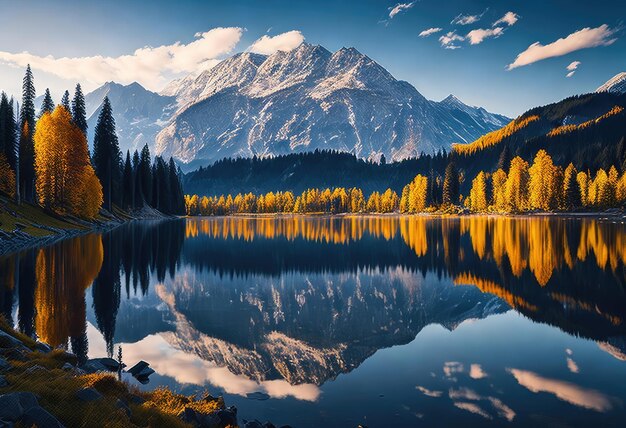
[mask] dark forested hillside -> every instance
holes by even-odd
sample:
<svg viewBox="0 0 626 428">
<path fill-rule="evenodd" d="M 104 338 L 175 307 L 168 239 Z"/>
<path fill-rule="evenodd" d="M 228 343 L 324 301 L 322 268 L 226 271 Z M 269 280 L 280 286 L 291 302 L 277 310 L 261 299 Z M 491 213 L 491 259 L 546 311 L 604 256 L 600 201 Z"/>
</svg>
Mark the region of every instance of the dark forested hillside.
<svg viewBox="0 0 626 428">
<path fill-rule="evenodd" d="M 312 187 L 359 187 L 365 192 L 384 190 L 389 187 L 400 192 L 403 186 L 415 176 L 416 172 L 443 171 L 447 162 L 447 154 L 441 154 L 433 156 L 428 155 L 395 163 L 374 163 L 359 159 L 352 154 L 333 151 L 314 151 L 316 152 L 285 155 L 272 158 L 250 158 L 224 159 L 208 167 L 199 169 L 186 175 L 184 182 L 184 189 L 186 194 L 211 195 L 229 193 L 233 194 L 250 192 L 257 193 L 288 190 L 298 193 Z"/>
<path fill-rule="evenodd" d="M 545 149 L 557 165 L 565 166 L 571 162 L 579 170 L 609 169 L 613 165 L 622 170 L 626 156 L 626 94 L 594 93 L 567 98 L 559 102 L 530 110 L 499 130 L 492 132 L 469 144 L 455 145 L 450 153 L 443 153 L 433 156 L 427 155 L 399 162 L 378 164 L 359 159 L 352 154 L 333 151 L 320 151 L 280 156 L 272 158 L 225 159 L 187 174 L 184 181 L 185 193 L 203 195 L 233 194 L 251 192 L 288 191 L 299 193 L 308 188 L 359 187 L 366 193 L 390 188 L 398 192 L 419 173 L 442 183 L 445 168 L 453 160 L 461 176 L 461 193 L 466 194 L 474 176 L 480 171 L 492 172 L 501 167 L 508 170 L 508 164 L 513 157 L 519 156 L 530 162 L 540 149 Z"/>
</svg>

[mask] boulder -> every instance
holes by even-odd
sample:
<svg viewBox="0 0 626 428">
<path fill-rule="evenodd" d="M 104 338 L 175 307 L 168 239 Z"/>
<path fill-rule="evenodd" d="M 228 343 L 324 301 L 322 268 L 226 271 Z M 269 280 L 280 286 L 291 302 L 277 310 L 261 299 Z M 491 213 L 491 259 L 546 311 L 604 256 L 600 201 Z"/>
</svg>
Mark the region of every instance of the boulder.
<svg viewBox="0 0 626 428">
<path fill-rule="evenodd" d="M 14 393 L 6 394 L 0 395 L 0 420 L 11 421 L 13 422 L 19 420 L 23 414 L 24 410 L 21 405 L 18 394 Z"/>
<path fill-rule="evenodd" d="M 51 348 L 48 344 L 41 342 L 36 342 L 35 349 L 43 353 L 48 353 L 52 351 L 52 346 Z"/>
<path fill-rule="evenodd" d="M 23 425 L 29 427 L 34 426 L 38 428 L 63 428 L 63 425 L 51 414 L 41 407 L 37 406 L 38 407 L 33 407 L 25 411 L 20 421 Z"/>
<path fill-rule="evenodd" d="M 111 358 L 94 358 L 96 359 L 92 359 L 88 360 L 88 364 L 90 362 L 102 365 L 106 370 L 113 372 L 117 372 L 120 366 L 119 362 Z M 124 366 L 126 365 L 122 364 L 122 368 L 126 367 Z"/>
<path fill-rule="evenodd" d="M 129 369 L 128 368 L 128 373 L 129 373 L 134 376 L 136 376 L 149 366 L 150 365 L 146 362 L 142 360 Z"/>
<path fill-rule="evenodd" d="M 26 373 L 30 375 L 37 373 L 41 373 L 49 371 L 44 367 L 39 365 L 33 365 L 25 370 L 24 373 Z"/>
<path fill-rule="evenodd" d="M 26 410 L 33 407 L 38 407 L 39 405 L 37 397 L 33 393 L 29 392 L 17 392 L 16 394 L 20 403 L 20 404 L 24 410 Z"/>
<path fill-rule="evenodd" d="M 92 388 L 84 388 L 77 391 L 76 390 L 75 396 L 80 400 L 85 402 L 96 401 L 102 399 L 103 397 L 96 389 Z"/>
<path fill-rule="evenodd" d="M 152 368 L 148 367 L 146 367 L 134 377 L 141 378 L 146 378 L 148 377 L 155 372 Z"/>
<path fill-rule="evenodd" d="M 6 371 L 12 368 L 12 366 L 7 360 L 2 357 L 0 357 L 0 372 Z"/>
<path fill-rule="evenodd" d="M 63 371 L 64 370 L 73 370 L 76 368 L 73 365 L 67 362 L 62 366 Z"/>
<path fill-rule="evenodd" d="M 83 369 L 86 373 L 94 373 L 106 371 L 109 371 L 104 365 L 97 361 L 88 360 L 88 361 L 79 368 Z"/>
<path fill-rule="evenodd" d="M 0 331 L 0 346 L 4 347 L 25 348 L 27 348 L 26 347 L 22 341 L 16 338 L 1 330 Z"/>
</svg>

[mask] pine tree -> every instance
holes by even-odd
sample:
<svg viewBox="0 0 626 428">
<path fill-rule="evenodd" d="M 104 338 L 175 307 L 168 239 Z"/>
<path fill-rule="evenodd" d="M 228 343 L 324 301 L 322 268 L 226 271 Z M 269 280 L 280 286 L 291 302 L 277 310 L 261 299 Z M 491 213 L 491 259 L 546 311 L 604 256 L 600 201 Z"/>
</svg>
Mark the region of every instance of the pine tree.
<svg viewBox="0 0 626 428">
<path fill-rule="evenodd" d="M 3 92 L 0 98 L 0 154 L 3 154 L 9 166 L 15 174 L 16 170 L 17 161 L 16 144 L 16 125 L 13 107 L 13 99 L 9 100 L 4 92 Z"/>
<path fill-rule="evenodd" d="M 70 97 L 69 91 L 66 90 L 63 95 L 62 99 L 61 100 L 61 105 L 69 112 L 71 112 L 70 100 L 69 96 Z"/>
<path fill-rule="evenodd" d="M 503 149 L 500 155 L 496 169 L 501 169 L 505 172 L 508 168 L 511 160 L 510 150 L 508 146 L 508 144 L 505 144 Z"/>
<path fill-rule="evenodd" d="M 112 210 L 113 204 L 119 202 L 119 189 L 121 176 L 120 165 L 120 152 L 115 128 L 115 124 L 110 103 L 108 97 L 104 97 L 103 104 L 98 119 L 95 131 L 93 155 L 93 161 L 96 173 L 103 187 L 104 203 L 106 209 Z M 77 123 L 75 118 L 73 118 L 74 122 L 81 131 L 83 130 Z"/>
<path fill-rule="evenodd" d="M 538 151 L 532 165 L 529 169 L 529 204 L 531 209 L 537 209 L 545 211 L 550 211 L 557 207 L 556 201 L 559 199 L 557 197 L 560 187 L 557 182 L 558 171 L 548 153 L 543 149 Z"/>
<path fill-rule="evenodd" d="M 87 131 L 88 127 L 86 115 L 85 103 L 84 94 L 83 96 L 81 85 L 77 84 L 75 89 L 75 93 L 72 102 L 72 118 L 77 127 L 82 131 L 85 136 L 87 136 Z"/>
<path fill-rule="evenodd" d="M 562 197 L 563 203 L 563 209 L 568 210 L 581 206 L 581 201 L 580 194 L 576 178 L 577 176 L 577 170 L 571 162 L 566 168 L 564 173 L 563 186 L 563 193 Z"/>
<path fill-rule="evenodd" d="M 487 210 L 487 200 L 486 191 L 487 189 L 485 173 L 481 170 L 472 182 L 472 186 L 470 191 L 469 202 L 469 208 L 474 212 L 483 212 Z"/>
<path fill-rule="evenodd" d="M 168 167 L 169 180 L 170 192 L 170 214 L 175 214 L 179 215 L 184 213 L 184 203 L 182 186 L 180 180 L 177 167 L 173 159 L 170 156 Z"/>
<path fill-rule="evenodd" d="M 133 208 L 139 208 L 143 203 L 143 198 L 142 194 L 140 177 L 139 173 L 140 165 L 140 158 L 136 149 L 133 154 L 132 162 L 133 176 L 133 187 L 134 191 L 133 196 Z"/>
<path fill-rule="evenodd" d="M 131 208 L 135 205 L 133 203 L 134 197 L 134 186 L 133 173 L 130 155 L 130 151 L 127 151 L 126 157 L 123 170 L 122 185 L 122 208 L 127 209 Z"/>
<path fill-rule="evenodd" d="M 41 117 L 46 113 L 50 113 L 54 110 L 55 106 L 48 88 L 46 88 L 43 101 L 42 100 L 41 110 L 39 116 L 40 117 Z"/>
<path fill-rule="evenodd" d="M 151 158 L 149 149 L 147 143 L 141 150 L 138 173 L 138 180 L 142 194 L 143 202 L 149 205 L 153 204 L 152 203 L 152 173 Z"/>
<path fill-rule="evenodd" d="M 445 172 L 443 187 L 443 205 L 454 205 L 458 204 L 459 200 L 459 175 L 458 171 L 454 162 L 452 160 L 447 166 Z"/>
<path fill-rule="evenodd" d="M 19 175 L 21 194 L 26 201 L 30 202 L 34 202 L 34 182 L 35 178 L 34 165 L 34 147 L 33 136 L 35 128 L 35 109 L 34 102 L 36 94 L 34 85 L 34 81 L 30 65 L 28 65 L 26 71 L 23 81 L 21 110 L 20 115 L 19 163 Z"/>
</svg>

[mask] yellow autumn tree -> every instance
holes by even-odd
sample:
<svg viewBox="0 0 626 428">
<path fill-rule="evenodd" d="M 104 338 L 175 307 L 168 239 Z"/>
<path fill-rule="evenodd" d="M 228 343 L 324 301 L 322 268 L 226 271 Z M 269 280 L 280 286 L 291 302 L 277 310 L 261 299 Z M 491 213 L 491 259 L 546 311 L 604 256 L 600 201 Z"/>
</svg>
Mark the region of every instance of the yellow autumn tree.
<svg viewBox="0 0 626 428">
<path fill-rule="evenodd" d="M 505 188 L 506 190 L 507 175 L 505 171 L 499 168 L 495 173 L 492 174 L 492 199 L 490 209 L 497 212 L 504 212 L 507 208 L 506 197 Z"/>
<path fill-rule="evenodd" d="M 532 165 L 529 169 L 529 207 L 532 209 L 537 209 L 545 211 L 550 211 L 557 208 L 557 203 L 560 198 L 560 187 L 558 181 L 559 174 L 558 169 L 553 163 L 552 159 L 545 150 L 539 150 L 535 157 Z"/>
<path fill-rule="evenodd" d="M 473 179 L 469 197 L 469 209 L 474 212 L 483 212 L 487 210 L 486 177 L 484 172 L 480 171 L 474 179 Z"/>
<path fill-rule="evenodd" d="M 70 113 L 62 106 L 58 106 L 52 113 L 46 113 L 38 120 L 35 130 L 34 139 L 36 186 L 38 199 L 41 206 L 59 214 L 69 214 L 91 219 L 96 216 L 102 203 L 102 189 L 90 162 L 86 138 L 80 129 L 73 124 Z"/>
<path fill-rule="evenodd" d="M 400 211 L 404 213 L 418 213 L 423 211 L 426 207 L 427 198 L 428 180 L 425 176 L 418 174 L 411 182 L 403 188 L 402 196 L 399 205 Z"/>
<path fill-rule="evenodd" d="M 0 192 L 11 197 L 13 197 L 15 193 L 15 174 L 8 163 L 4 154 L 0 152 Z"/>
<path fill-rule="evenodd" d="M 580 195 L 581 205 L 584 206 L 590 206 L 589 193 L 589 177 L 583 170 L 577 174 L 576 179 L 578 186 Z"/>
<path fill-rule="evenodd" d="M 511 162 L 509 171 L 505 185 L 505 197 L 507 205 L 507 210 L 513 212 L 521 212 L 528 209 L 528 186 L 529 180 L 528 163 L 518 156 L 516 156 Z"/>
</svg>

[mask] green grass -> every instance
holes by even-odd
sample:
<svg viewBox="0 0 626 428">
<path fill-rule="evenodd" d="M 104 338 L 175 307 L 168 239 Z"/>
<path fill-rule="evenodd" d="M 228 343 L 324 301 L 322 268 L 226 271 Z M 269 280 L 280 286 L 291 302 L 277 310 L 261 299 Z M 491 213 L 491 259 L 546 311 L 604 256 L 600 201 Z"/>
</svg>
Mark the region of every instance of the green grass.
<svg viewBox="0 0 626 428">
<path fill-rule="evenodd" d="M 8 359 L 13 367 L 8 371 L 3 373 L 9 383 L 7 387 L 0 388 L 0 394 L 23 391 L 31 392 L 38 396 L 40 405 L 57 418 L 60 422 L 69 427 L 150 427 L 163 426 L 175 428 L 190 427 L 177 417 L 187 406 L 199 413 L 209 414 L 225 407 L 222 398 L 207 397 L 199 399 L 174 393 L 168 389 L 161 388 L 148 392 L 144 392 L 117 380 L 113 375 L 104 373 L 75 375 L 61 368 L 66 362 L 75 363 L 75 358 L 61 350 L 54 350 L 48 353 L 35 351 L 35 341 L 15 331 L 0 317 L 0 329 L 21 340 L 31 351 L 26 362 Z M 92 402 L 84 402 L 76 398 L 76 390 L 89 387 L 95 389 L 103 395 L 102 399 Z M 130 417 L 116 405 L 119 398 L 131 409 Z M 36 365 L 44 367 L 48 370 L 26 373 L 27 369 Z M 141 403 L 135 401 L 138 396 L 142 399 Z"/>
<path fill-rule="evenodd" d="M 48 212 L 37 206 L 23 202 L 19 205 L 4 196 L 0 196 L 0 229 L 6 232 L 11 232 L 18 228 L 30 235 L 36 237 L 43 237 L 51 235 L 53 232 L 45 228 L 51 228 L 67 230 L 74 229 L 85 229 L 84 225 L 69 219 L 65 219 Z"/>
</svg>

